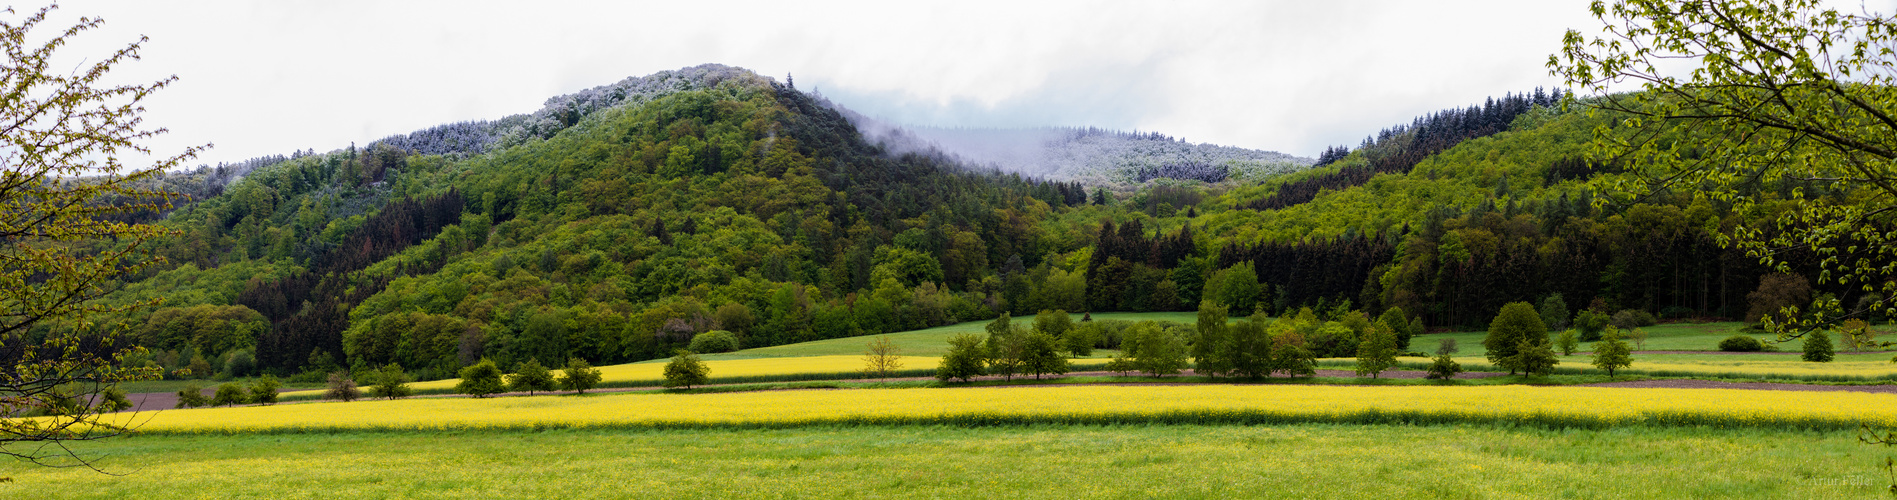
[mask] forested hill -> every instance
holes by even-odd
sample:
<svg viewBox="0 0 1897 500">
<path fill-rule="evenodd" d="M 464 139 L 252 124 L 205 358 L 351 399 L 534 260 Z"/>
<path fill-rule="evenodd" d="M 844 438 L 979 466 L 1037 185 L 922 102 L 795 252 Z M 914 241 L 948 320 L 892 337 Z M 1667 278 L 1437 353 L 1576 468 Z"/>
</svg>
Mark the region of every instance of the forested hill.
<svg viewBox="0 0 1897 500">
<path fill-rule="evenodd" d="M 896 151 L 919 151 L 938 150 L 972 165 L 1052 179 L 1075 180 L 1092 185 L 1133 185 L 1159 178 L 1216 183 L 1232 179 L 1251 180 L 1297 171 L 1312 165 L 1315 161 L 1282 153 L 1208 144 L 1196 144 L 1155 132 L 1128 132 L 1095 128 L 1066 128 L 1054 127 L 1017 129 L 975 128 L 895 127 L 844 111 L 872 141 Z"/>
<path fill-rule="evenodd" d="M 1039 311 L 1192 310 L 1204 299 L 1275 315 L 1310 306 L 1334 318 L 1355 307 L 1374 314 L 1396 305 L 1430 325 L 1482 325 L 1502 303 L 1561 295 L 1575 308 L 1640 309 L 1668 316 L 1746 316 L 1765 270 L 1714 242 L 1717 231 L 1744 216 L 1689 192 L 1595 206 L 1588 179 L 1632 175 L 1581 159 L 1594 127 L 1610 118 L 1556 110 L 1547 96 L 1511 96 L 1479 107 L 1451 109 L 1390 130 L 1354 151 L 1333 150 L 1321 168 L 1232 184 L 1153 183 L 1129 192 L 964 168 L 940 152 L 901 152 L 864 137 L 851 119 L 823 100 L 741 69 L 709 65 L 633 79 L 552 100 L 541 112 L 489 122 L 451 125 L 337 151 L 270 159 L 160 221 L 182 235 L 157 247 L 173 266 L 140 278 L 106 300 L 166 299 L 158 310 L 121 319 L 166 369 L 200 358 L 235 374 L 263 369 L 285 375 L 398 363 L 424 377 L 440 377 L 485 357 L 508 366 L 531 358 L 553 366 L 572 356 L 609 364 L 665 356 L 707 330 L 730 330 L 749 347 L 884 332 Z M 1788 285 L 1776 298 L 1852 292 Z M 1312 338 L 1317 345 L 1354 346 L 1344 338 Z"/>
</svg>

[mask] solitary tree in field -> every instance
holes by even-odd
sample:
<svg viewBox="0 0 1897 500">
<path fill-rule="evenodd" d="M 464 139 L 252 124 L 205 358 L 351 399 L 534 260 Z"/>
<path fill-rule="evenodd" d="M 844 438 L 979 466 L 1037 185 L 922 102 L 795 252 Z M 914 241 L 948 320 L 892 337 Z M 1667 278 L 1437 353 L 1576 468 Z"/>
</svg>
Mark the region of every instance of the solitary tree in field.
<svg viewBox="0 0 1897 500">
<path fill-rule="evenodd" d="M 206 406 L 210 404 L 210 399 L 203 395 L 201 387 L 194 383 L 187 385 L 177 393 L 178 399 L 177 408 L 193 408 Z"/>
<path fill-rule="evenodd" d="M 236 383 L 226 383 L 220 385 L 215 392 L 210 406 L 231 406 L 248 403 L 248 397 L 243 387 Z"/>
<path fill-rule="evenodd" d="M 601 381 L 603 377 L 601 371 L 595 368 L 582 358 L 570 358 L 557 381 L 560 387 L 564 390 L 574 391 L 578 394 L 584 394 L 585 390 L 596 387 Z"/>
<path fill-rule="evenodd" d="M 483 358 L 479 363 L 462 368 L 459 373 L 460 378 L 456 386 L 456 391 L 477 398 L 481 398 L 494 394 L 505 392 L 506 388 L 502 381 L 502 371 L 490 360 Z"/>
<path fill-rule="evenodd" d="M 1514 302 L 1505 305 L 1491 323 L 1489 331 L 1483 342 L 1489 360 L 1501 367 L 1508 368 L 1512 375 L 1524 370 L 1525 366 L 1517 363 L 1524 359 L 1518 356 L 1523 345 L 1545 348 L 1550 344 L 1545 324 L 1541 320 L 1535 307 L 1525 302 Z"/>
<path fill-rule="evenodd" d="M 139 186 L 194 157 L 203 147 L 188 148 L 173 157 L 155 153 L 141 144 L 167 130 L 144 124 L 142 101 L 177 80 L 172 76 L 148 84 L 113 85 L 126 79 L 110 73 L 120 63 L 137 59 L 144 39 L 103 54 L 55 54 L 72 45 L 75 36 L 102 25 L 102 19 L 82 17 L 71 27 L 37 30 L 55 7 L 49 6 L 23 16 L 8 8 L 0 26 L 0 152 L 0 250 L 0 454 L 43 465 L 90 465 L 70 452 L 63 442 L 102 439 L 131 430 L 100 418 L 108 410 L 100 398 L 120 382 L 156 378 L 159 371 L 126 362 L 144 351 L 130 342 L 123 329 L 94 321 L 153 307 L 159 300 L 109 303 L 95 300 L 165 260 L 151 253 L 151 242 L 173 233 L 163 226 L 120 222 L 126 215 L 169 210 L 170 194 Z M 39 412 L 52 416 L 25 418 Z"/>
<path fill-rule="evenodd" d="M 325 399 L 339 400 L 345 402 L 349 402 L 360 398 L 362 394 L 358 386 L 348 373 L 339 371 L 328 374 L 326 389 L 324 395 Z"/>
<path fill-rule="evenodd" d="M 530 359 L 516 365 L 516 373 L 509 377 L 508 386 L 510 390 L 517 392 L 528 392 L 530 396 L 537 391 L 553 391 L 556 387 L 556 381 L 550 370 L 541 364 L 535 359 Z"/>
<path fill-rule="evenodd" d="M 1365 332 L 1364 339 L 1359 343 L 1356 372 L 1359 377 L 1366 375 L 1376 378 L 1384 371 L 1395 365 L 1396 347 L 1395 334 L 1387 327 L 1378 323 Z"/>
<path fill-rule="evenodd" d="M 664 369 L 666 381 L 664 385 L 668 388 L 684 388 L 688 389 L 696 385 L 702 385 L 708 382 L 709 368 L 698 358 L 696 354 L 685 350 L 678 350 Z"/>
<path fill-rule="evenodd" d="M 1631 365 L 1631 352 L 1627 343 L 1621 337 L 1617 329 L 1613 329 L 1604 333 L 1601 341 L 1595 343 L 1593 348 L 1594 354 L 1593 365 L 1605 371 L 1612 377 L 1617 368 L 1625 368 Z"/>
<path fill-rule="evenodd" d="M 281 385 L 276 377 L 266 374 L 255 380 L 249 388 L 249 398 L 252 402 L 265 405 L 276 404 L 279 395 L 278 391 Z"/>
<path fill-rule="evenodd" d="M 381 398 L 394 399 L 411 395 L 412 391 L 408 384 L 411 379 L 399 364 L 391 363 L 382 368 L 377 375 L 376 385 L 372 386 L 371 391 L 372 396 Z"/>
<path fill-rule="evenodd" d="M 869 342 L 864 359 L 865 363 L 864 374 L 868 377 L 883 379 L 891 377 L 895 371 L 901 369 L 902 363 L 899 347 L 894 344 L 885 336 L 880 336 L 875 340 Z"/>
<path fill-rule="evenodd" d="M 980 335 L 964 333 L 950 337 L 948 341 L 950 347 L 937 368 L 936 379 L 946 382 L 957 379 L 965 382 L 977 376 L 984 375 L 987 362 L 986 348 L 984 340 Z"/>
</svg>

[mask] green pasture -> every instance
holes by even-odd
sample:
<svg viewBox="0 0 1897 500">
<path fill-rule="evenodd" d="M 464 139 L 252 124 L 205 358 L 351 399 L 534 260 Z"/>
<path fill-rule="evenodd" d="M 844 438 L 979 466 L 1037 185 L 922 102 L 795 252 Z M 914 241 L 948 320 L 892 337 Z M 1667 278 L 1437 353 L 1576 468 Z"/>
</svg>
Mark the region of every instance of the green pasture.
<svg viewBox="0 0 1897 500">
<path fill-rule="evenodd" d="M 81 444 L 79 450 L 110 475 L 81 468 L 40 468 L 13 461 L 0 463 L 0 497 L 45 499 L 92 498 L 781 498 L 1885 498 L 1882 458 L 1892 451 L 1858 444 L 1850 433 L 1684 428 L 1561 430 L 1483 426 L 1290 425 L 1278 426 L 1035 426 L 993 427 L 829 427 L 773 430 L 728 430 L 356 433 L 166 437 L 146 436 Z"/>
</svg>

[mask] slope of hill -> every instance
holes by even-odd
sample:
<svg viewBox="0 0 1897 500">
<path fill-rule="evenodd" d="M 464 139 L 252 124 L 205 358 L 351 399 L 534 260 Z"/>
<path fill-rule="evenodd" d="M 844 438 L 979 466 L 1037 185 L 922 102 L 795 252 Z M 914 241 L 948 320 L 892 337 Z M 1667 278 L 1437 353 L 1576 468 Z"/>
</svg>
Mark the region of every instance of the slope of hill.
<svg viewBox="0 0 1897 500">
<path fill-rule="evenodd" d="M 1252 180 L 1308 168 L 1315 160 L 1274 152 L 1208 144 L 1193 144 L 1157 133 L 1126 132 L 1093 128 L 1066 128 L 984 129 L 920 127 L 895 127 L 846 112 L 873 141 L 897 151 L 939 150 L 969 164 L 1032 176 L 1079 181 L 1089 184 L 1138 184 L 1161 178 L 1217 183 L 1229 179 Z"/>
</svg>

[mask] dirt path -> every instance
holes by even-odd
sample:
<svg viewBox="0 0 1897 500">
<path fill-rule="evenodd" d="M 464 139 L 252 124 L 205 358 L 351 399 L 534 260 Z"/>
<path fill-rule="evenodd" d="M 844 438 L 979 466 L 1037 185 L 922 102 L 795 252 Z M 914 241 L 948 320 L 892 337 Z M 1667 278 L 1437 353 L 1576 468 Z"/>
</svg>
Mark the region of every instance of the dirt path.
<svg viewBox="0 0 1897 500">
<path fill-rule="evenodd" d="M 1676 388 L 1699 389 L 1757 390 L 1805 391 L 1834 391 L 1897 394 L 1897 385 L 1831 385 L 1749 382 L 1729 382 L 1694 380 L 1647 380 L 1645 381 L 1611 382 L 1592 384 L 1580 384 L 1576 386 L 1636 388 Z"/>
</svg>

